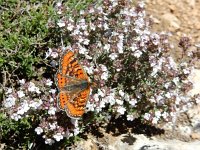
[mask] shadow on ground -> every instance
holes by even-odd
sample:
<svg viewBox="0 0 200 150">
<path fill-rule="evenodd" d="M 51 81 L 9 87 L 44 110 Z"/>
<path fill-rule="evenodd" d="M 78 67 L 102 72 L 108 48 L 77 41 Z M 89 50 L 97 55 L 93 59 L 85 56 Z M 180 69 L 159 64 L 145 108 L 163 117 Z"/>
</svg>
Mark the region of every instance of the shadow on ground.
<svg viewBox="0 0 200 150">
<path fill-rule="evenodd" d="M 164 130 L 151 125 L 145 124 L 140 121 L 140 119 L 136 119 L 133 121 L 127 121 L 126 117 L 124 116 L 122 116 L 116 119 L 113 117 L 109 122 L 107 125 L 103 124 L 102 125 L 94 126 L 91 125 L 88 130 L 87 130 L 85 135 L 87 135 L 87 133 L 91 133 L 93 135 L 98 138 L 102 138 L 104 136 L 103 132 L 105 132 L 112 135 L 113 136 L 118 136 L 122 134 L 128 134 L 132 133 L 139 134 L 143 134 L 150 137 L 151 136 L 159 135 L 164 134 Z M 83 136 L 83 138 L 86 138 L 86 136 Z"/>
</svg>

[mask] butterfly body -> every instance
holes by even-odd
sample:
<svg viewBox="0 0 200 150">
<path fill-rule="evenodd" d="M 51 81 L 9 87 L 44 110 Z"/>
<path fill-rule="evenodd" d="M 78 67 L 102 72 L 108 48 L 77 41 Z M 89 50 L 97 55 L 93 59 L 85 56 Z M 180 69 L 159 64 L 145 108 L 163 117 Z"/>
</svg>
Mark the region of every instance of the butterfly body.
<svg viewBox="0 0 200 150">
<path fill-rule="evenodd" d="M 80 81 L 80 83 L 68 85 L 63 88 L 64 90 L 69 91 L 80 90 L 81 91 L 87 88 L 89 84 L 87 81 L 83 80 L 84 81 Z"/>
<path fill-rule="evenodd" d="M 85 106 L 87 102 L 90 92 L 90 88 L 91 84 L 87 75 L 74 56 L 74 54 L 72 51 L 68 51 L 62 58 L 60 62 L 60 68 L 56 76 L 57 84 L 57 86 L 60 92 L 58 96 L 58 107 L 63 110 L 65 110 L 68 116 L 72 118 L 78 118 L 82 116 L 84 114 L 85 110 Z"/>
</svg>

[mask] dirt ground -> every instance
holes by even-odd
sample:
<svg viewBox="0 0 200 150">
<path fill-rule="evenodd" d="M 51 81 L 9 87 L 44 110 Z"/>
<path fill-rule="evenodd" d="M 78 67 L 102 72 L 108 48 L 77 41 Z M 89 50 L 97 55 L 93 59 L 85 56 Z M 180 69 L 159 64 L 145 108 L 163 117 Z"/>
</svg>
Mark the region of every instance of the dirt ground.
<svg viewBox="0 0 200 150">
<path fill-rule="evenodd" d="M 152 19 L 154 23 L 153 26 L 152 30 L 156 32 L 166 31 L 171 33 L 170 42 L 172 42 L 174 47 L 175 48 L 171 50 L 171 54 L 177 59 L 180 58 L 180 47 L 178 47 L 178 42 L 181 37 L 186 36 L 191 38 L 191 44 L 194 45 L 199 45 L 200 43 L 200 0 L 146 0 L 146 13 L 151 16 Z M 193 49 L 196 47 L 192 47 L 189 49 Z"/>
<path fill-rule="evenodd" d="M 186 35 L 192 37 L 192 42 L 196 43 L 200 42 L 200 0 L 146 0 L 146 10 L 147 14 L 151 15 L 154 22 L 153 30 L 156 31 L 170 31 L 175 39 L 178 40 L 181 36 Z"/>
</svg>

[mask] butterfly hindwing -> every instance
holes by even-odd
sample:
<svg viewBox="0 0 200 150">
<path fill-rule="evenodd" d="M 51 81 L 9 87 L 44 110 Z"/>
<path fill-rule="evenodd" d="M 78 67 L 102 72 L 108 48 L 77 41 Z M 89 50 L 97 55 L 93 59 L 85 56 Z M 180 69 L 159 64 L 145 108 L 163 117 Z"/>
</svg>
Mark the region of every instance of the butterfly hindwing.
<svg viewBox="0 0 200 150">
<path fill-rule="evenodd" d="M 82 116 L 84 114 L 85 110 L 85 106 L 87 102 L 88 97 L 90 93 L 90 88 L 88 88 L 82 91 L 77 94 L 77 92 L 75 95 L 74 91 L 61 91 L 59 95 L 59 100 L 58 105 L 60 109 L 65 110 L 68 116 L 72 118 L 78 118 Z"/>
<path fill-rule="evenodd" d="M 87 102 L 89 94 L 90 94 L 90 88 L 88 88 L 84 90 L 79 93 L 78 96 L 76 96 L 72 102 L 67 103 L 66 112 L 68 115 L 69 116 L 72 118 L 78 118 L 82 116 L 84 114 L 85 110 L 85 106 Z"/>
</svg>

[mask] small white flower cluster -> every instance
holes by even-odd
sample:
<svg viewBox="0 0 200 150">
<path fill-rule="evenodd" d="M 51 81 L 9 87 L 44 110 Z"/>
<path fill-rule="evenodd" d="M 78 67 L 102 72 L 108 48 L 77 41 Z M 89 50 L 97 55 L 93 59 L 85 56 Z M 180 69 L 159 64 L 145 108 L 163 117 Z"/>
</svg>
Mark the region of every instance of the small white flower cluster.
<svg viewBox="0 0 200 150">
<path fill-rule="evenodd" d="M 67 138 L 78 135 L 81 131 L 82 132 L 80 128 L 79 127 L 78 120 L 76 119 L 71 119 L 70 122 L 65 121 L 65 126 L 67 122 L 68 123 L 72 124 L 74 127 L 71 129 L 65 128 L 61 126 L 58 125 L 58 120 L 55 118 L 49 117 L 51 118 L 42 119 L 39 126 L 36 129 L 35 127 L 35 131 L 38 135 L 42 135 L 42 136 L 45 140 L 45 144 L 51 145 L 56 142 L 58 142 L 65 138 Z"/>
<path fill-rule="evenodd" d="M 22 118 L 25 117 L 29 110 L 31 110 L 38 111 L 36 110 L 41 109 L 44 107 L 44 109 L 51 108 L 48 110 L 48 114 L 53 115 L 55 114 L 56 108 L 52 107 L 48 107 L 44 106 L 44 102 L 41 98 L 43 98 L 42 97 L 41 93 L 45 91 L 42 90 L 46 90 L 44 87 L 46 86 L 47 89 L 50 89 L 49 91 L 51 91 L 52 95 L 55 95 L 55 89 L 51 89 L 49 88 L 52 86 L 53 82 L 49 79 L 47 79 L 43 82 L 44 86 L 39 87 L 33 82 L 26 82 L 25 79 L 19 80 L 19 82 L 20 85 L 18 91 L 16 90 L 17 89 L 13 90 L 10 88 L 7 89 L 6 93 L 6 97 L 3 103 L 5 107 L 5 108 L 9 110 L 10 117 L 16 121 L 17 121 Z M 54 100 L 48 102 L 54 104 Z M 37 83 L 39 85 L 42 83 L 40 82 L 39 84 Z"/>
<path fill-rule="evenodd" d="M 3 103 L 4 107 L 6 108 L 10 108 L 15 105 L 16 99 L 12 94 L 9 93 L 12 93 L 12 89 L 10 88 L 9 88 L 6 93 L 6 94 L 10 94 L 8 95 L 7 96 L 4 102 Z"/>
<path fill-rule="evenodd" d="M 28 87 L 28 91 L 33 92 L 37 92 L 35 93 L 40 94 L 41 93 L 38 87 L 37 88 L 33 82 L 30 82 Z"/>
</svg>

